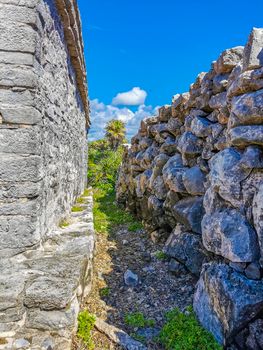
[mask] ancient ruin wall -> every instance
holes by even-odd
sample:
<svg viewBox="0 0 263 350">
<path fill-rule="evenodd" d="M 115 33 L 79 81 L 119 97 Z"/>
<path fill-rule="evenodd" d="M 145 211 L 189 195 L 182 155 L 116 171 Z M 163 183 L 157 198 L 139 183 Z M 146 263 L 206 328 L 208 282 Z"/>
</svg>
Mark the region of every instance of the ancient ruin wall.
<svg viewBox="0 0 263 350">
<path fill-rule="evenodd" d="M 65 350 L 70 349 L 72 332 L 76 331 L 77 317 L 81 300 L 88 293 L 91 281 L 92 260 L 94 245 L 94 232 L 92 220 L 92 200 L 88 197 L 83 199 L 83 213 L 70 214 L 73 203 L 83 192 L 86 186 L 87 158 L 87 129 L 89 122 L 86 76 L 80 18 L 75 0 L 0 0 L 0 7 L 0 268 L 0 349 L 43 349 Z M 58 228 L 60 221 L 65 218 L 69 219 L 67 228 Z"/>
<path fill-rule="evenodd" d="M 0 171 L 1 191 L 0 224 L 2 228 L 0 242 L 1 255 L 12 255 L 39 244 L 44 236 L 60 219 L 62 215 L 68 212 L 75 198 L 83 192 L 86 181 L 86 126 L 88 122 L 87 105 L 87 96 L 79 91 L 79 78 L 76 73 L 76 66 L 72 62 L 72 57 L 59 10 L 54 1 L 39 1 L 33 0 L 19 1 L 1 1 L 0 8 L 1 27 L 0 46 L 0 113 L 1 117 L 0 132 L 0 150 L 1 154 Z M 67 29 L 77 33 L 81 39 L 78 24 L 78 13 L 74 12 L 66 14 L 71 23 Z M 78 69 L 83 69 L 82 84 L 86 85 L 84 62 Z M 83 60 L 83 54 L 81 50 L 79 59 Z M 83 43 L 76 40 L 76 47 Z M 72 7 L 75 2 L 68 2 Z M 66 12 L 66 5 L 62 10 Z"/>
<path fill-rule="evenodd" d="M 261 349 L 263 345 L 261 334 L 263 325 L 263 283 L 262 279 L 263 255 L 263 58 L 263 29 L 254 28 L 245 47 L 237 47 L 224 51 L 212 66 L 210 72 L 200 74 L 188 93 L 174 96 L 172 103 L 159 109 L 159 115 L 142 121 L 138 134 L 133 137 L 131 147 L 126 150 L 120 172 L 117 190 L 117 200 L 141 218 L 153 240 L 164 240 L 165 250 L 172 260 L 175 273 L 180 273 L 183 265 L 199 278 L 194 299 L 194 309 L 200 321 L 216 338 L 222 344 L 234 343 L 237 349 Z"/>
</svg>

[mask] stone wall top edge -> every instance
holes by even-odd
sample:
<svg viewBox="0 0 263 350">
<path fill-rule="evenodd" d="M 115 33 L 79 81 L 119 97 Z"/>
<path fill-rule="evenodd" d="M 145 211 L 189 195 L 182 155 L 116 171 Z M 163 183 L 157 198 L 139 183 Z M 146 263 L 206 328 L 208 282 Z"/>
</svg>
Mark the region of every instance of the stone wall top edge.
<svg viewBox="0 0 263 350">
<path fill-rule="evenodd" d="M 68 47 L 69 53 L 73 67 L 75 71 L 76 76 L 76 80 L 79 91 L 83 104 L 88 128 L 90 126 L 89 107 L 86 68 L 84 54 L 84 48 L 80 14 L 78 6 L 77 0 L 55 0 L 56 6 L 61 19 L 64 30 L 65 38 Z"/>
</svg>

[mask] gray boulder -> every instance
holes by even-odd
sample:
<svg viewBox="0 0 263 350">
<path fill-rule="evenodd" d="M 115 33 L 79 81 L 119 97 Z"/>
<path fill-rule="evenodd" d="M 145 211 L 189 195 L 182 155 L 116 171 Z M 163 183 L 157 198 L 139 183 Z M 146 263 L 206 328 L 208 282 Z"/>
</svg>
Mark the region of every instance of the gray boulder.
<svg viewBox="0 0 263 350">
<path fill-rule="evenodd" d="M 250 126 L 242 126 L 236 127 L 230 130 L 229 133 L 229 137 L 231 145 L 239 147 L 245 147 L 249 145 L 253 145 L 253 144 L 262 146 L 263 144 L 263 125 L 252 125 Z"/>
<path fill-rule="evenodd" d="M 214 67 L 217 74 L 226 73 L 227 73 L 231 72 L 236 65 L 243 59 L 243 53 L 244 49 L 242 46 L 238 46 L 230 49 L 225 50 L 220 56 L 216 63 L 215 61 Z"/>
<path fill-rule="evenodd" d="M 241 192 L 241 183 L 249 174 L 249 169 L 242 168 L 241 163 L 241 155 L 238 151 L 233 148 L 227 148 L 215 155 L 209 162 L 210 167 L 211 171 L 210 172 L 209 177 L 211 184 L 211 188 L 218 192 L 221 197 L 232 204 L 235 208 L 240 206 Z"/>
<path fill-rule="evenodd" d="M 186 132 L 179 138 L 178 143 L 178 149 L 181 153 L 185 155 L 194 156 L 202 153 L 202 141 L 196 136 L 192 133 L 190 132 Z"/>
<path fill-rule="evenodd" d="M 244 51 L 244 55 L 243 64 L 244 70 L 248 70 L 256 68 L 263 66 L 263 49 L 262 51 L 263 45 L 263 29 L 261 28 L 253 28 L 253 29 L 250 35 L 249 40 L 245 47 Z"/>
<path fill-rule="evenodd" d="M 206 177 L 204 173 L 202 172 L 198 166 L 196 166 L 186 170 L 183 174 L 183 183 L 188 193 L 192 194 L 193 195 L 202 195 L 205 193 L 205 189 L 204 184 Z"/>
<path fill-rule="evenodd" d="M 183 199 L 178 202 L 173 206 L 172 211 L 173 214 L 175 218 L 179 223 L 184 224 L 186 228 L 192 230 L 193 232 L 201 234 L 201 222 L 204 214 L 203 201 L 203 197 L 189 197 L 184 199 Z"/>
<path fill-rule="evenodd" d="M 195 119 L 194 117 L 191 123 L 191 129 L 192 133 L 198 137 L 207 137 L 211 132 L 211 128 L 210 128 L 212 123 L 208 120 L 206 118 L 200 117 L 196 117 Z"/>
<path fill-rule="evenodd" d="M 186 266 L 189 271 L 198 276 L 200 274 L 203 262 L 205 258 L 205 251 L 203 246 L 202 241 L 200 236 L 192 233 L 187 232 L 183 232 L 182 227 L 178 225 L 171 234 L 166 243 L 164 249 L 167 255 L 175 259 Z"/>
<path fill-rule="evenodd" d="M 202 221 L 202 237 L 204 246 L 207 250 L 224 257 L 233 262 L 251 262 L 259 258 L 259 253 L 256 233 L 243 216 L 235 209 L 226 209 L 228 210 L 217 211 L 210 215 L 205 215 Z"/>
<path fill-rule="evenodd" d="M 230 123 L 232 127 L 243 125 L 256 124 L 263 124 L 263 111 L 262 107 L 263 103 L 263 91 L 262 89 L 255 92 L 248 93 L 238 96 L 233 96 L 231 104 L 231 110 Z M 235 116 L 235 118 L 232 117 Z"/>
<path fill-rule="evenodd" d="M 224 264 L 211 263 L 204 265 L 197 287 L 194 297 L 194 310 L 201 324 L 209 331 L 213 334 L 219 343 L 224 344 L 235 334 L 243 328 L 263 310 L 263 282 L 250 280 L 238 272 L 234 272 L 228 265 Z"/>
</svg>

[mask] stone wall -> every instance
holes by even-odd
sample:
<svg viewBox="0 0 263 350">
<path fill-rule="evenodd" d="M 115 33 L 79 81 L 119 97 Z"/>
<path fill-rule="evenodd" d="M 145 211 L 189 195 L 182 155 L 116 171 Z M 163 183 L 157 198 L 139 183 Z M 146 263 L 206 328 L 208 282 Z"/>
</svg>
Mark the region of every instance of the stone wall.
<svg viewBox="0 0 263 350">
<path fill-rule="evenodd" d="M 214 334 L 219 343 L 226 345 L 232 343 L 232 349 L 263 349 L 263 283 L 262 279 L 263 255 L 262 237 L 263 233 L 263 37 L 263 29 L 254 28 L 245 47 L 237 47 L 224 51 L 212 66 L 210 71 L 199 75 L 188 93 L 174 96 L 172 103 L 159 109 L 159 115 L 142 121 L 138 134 L 133 137 L 131 146 L 126 149 L 119 177 L 117 189 L 117 200 L 143 220 L 144 225 L 153 240 L 164 240 L 167 254 L 199 277 L 194 299 L 194 309 L 202 325 Z"/>
<path fill-rule="evenodd" d="M 93 229 L 85 222 L 73 233 L 63 236 L 59 243 L 57 227 L 61 219 L 70 216 L 71 207 L 78 196 L 82 194 L 86 186 L 87 144 L 87 128 L 89 124 L 89 113 L 86 76 L 79 12 L 75 0 L 0 0 L 0 179 L 0 280 L 0 348 L 21 348 L 17 345 L 12 345 L 17 338 L 16 334 L 27 334 L 23 327 L 50 332 L 67 340 L 69 345 L 70 334 L 76 325 L 77 308 L 83 294 L 82 288 L 87 280 L 85 276 L 92 258 L 94 235 Z M 68 349 L 63 340 L 50 340 L 53 345 L 49 349 Z M 87 234 L 81 238 L 83 244 L 88 250 L 77 250 L 78 235 Z M 64 287 L 70 272 L 74 267 L 68 289 Z M 32 349 L 45 348 L 36 339 Z M 56 279 L 64 275 L 64 283 Z M 32 335 L 24 341 L 31 342 Z M 73 262 L 77 255 L 79 263 Z M 57 288 L 52 290 L 53 281 Z"/>
</svg>

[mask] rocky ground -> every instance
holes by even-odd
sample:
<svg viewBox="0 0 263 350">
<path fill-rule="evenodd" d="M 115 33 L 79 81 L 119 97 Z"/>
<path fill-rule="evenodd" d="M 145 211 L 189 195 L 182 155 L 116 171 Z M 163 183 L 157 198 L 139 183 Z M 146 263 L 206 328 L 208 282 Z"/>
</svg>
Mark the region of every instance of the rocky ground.
<svg viewBox="0 0 263 350">
<path fill-rule="evenodd" d="M 177 277 L 170 271 L 171 267 L 163 254 L 160 253 L 162 246 L 151 242 L 145 231 L 140 229 L 135 232 L 129 232 L 126 226 L 120 226 L 109 235 L 103 234 L 98 235 L 97 250 L 94 265 L 94 278 L 92 291 L 83 306 L 98 318 L 125 331 L 130 335 L 141 340 L 142 336 L 148 339 L 144 342 L 148 350 L 161 350 L 161 346 L 153 339 L 164 322 L 166 311 L 176 307 L 182 309 L 191 304 L 196 281 L 194 277 L 188 273 L 184 273 Z M 142 312 L 147 319 L 153 319 L 155 323 L 154 327 L 137 328 L 127 325 L 125 321 L 125 315 L 136 312 Z M 96 350 L 121 349 L 111 341 L 106 336 L 95 329 L 93 335 Z M 75 349 L 82 349 L 76 340 Z M 132 272 L 130 278 L 128 270 Z"/>
</svg>

